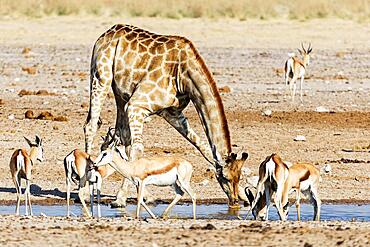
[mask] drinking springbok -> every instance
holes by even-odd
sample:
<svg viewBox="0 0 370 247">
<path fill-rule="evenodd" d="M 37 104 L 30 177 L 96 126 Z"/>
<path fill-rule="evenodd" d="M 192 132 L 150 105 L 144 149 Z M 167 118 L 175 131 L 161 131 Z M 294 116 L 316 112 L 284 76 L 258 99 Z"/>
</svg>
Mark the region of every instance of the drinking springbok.
<svg viewBox="0 0 370 247">
<path fill-rule="evenodd" d="M 19 211 L 21 191 L 21 179 L 26 180 L 26 188 L 24 193 L 25 195 L 25 214 L 28 215 L 28 206 L 29 208 L 31 217 L 33 214 L 31 205 L 30 194 L 30 182 L 31 178 L 32 168 L 34 164 L 37 160 L 41 162 L 43 161 L 43 153 L 42 140 L 37 135 L 34 143 L 25 137 L 24 137 L 26 141 L 30 147 L 29 153 L 24 149 L 18 149 L 14 151 L 10 160 L 10 170 L 13 182 L 16 188 L 17 196 L 17 201 L 15 213 L 19 216 Z"/>
<path fill-rule="evenodd" d="M 252 210 L 255 218 L 259 217 L 257 218 L 264 220 L 268 220 L 268 215 L 270 203 L 272 196 L 279 215 L 280 219 L 284 221 L 286 219 L 284 214 L 281 200 L 282 196 L 283 188 L 286 178 L 287 179 L 289 171 L 288 167 L 283 161 L 278 154 L 272 154 L 265 159 L 259 166 L 259 180 L 257 186 L 257 191 L 253 201 L 249 210 L 246 217 L 247 217 Z M 265 213 L 264 215 L 260 214 L 256 207 L 260 199 L 263 194 L 265 195 L 265 205 L 266 207 L 264 211 Z"/>
<path fill-rule="evenodd" d="M 300 220 L 300 191 L 309 198 L 314 207 L 314 213 L 313 220 L 320 220 L 320 213 L 321 201 L 318 194 L 319 182 L 321 181 L 320 174 L 319 170 L 312 165 L 307 163 L 297 163 L 289 167 L 289 173 L 287 178 L 284 184 L 281 201 L 283 206 L 283 213 L 287 219 L 289 207 L 295 202 L 289 203 L 288 200 L 288 196 L 290 192 L 295 190 L 296 194 L 296 199 L 295 203 L 297 208 L 297 220 Z M 261 197 L 258 201 L 253 210 L 254 219 L 258 218 L 263 219 L 267 212 L 266 201 L 264 197 Z M 245 192 L 248 198 L 250 204 L 252 204 L 255 198 L 249 188 L 245 188 Z"/>
<path fill-rule="evenodd" d="M 282 202 L 284 215 L 287 217 L 289 208 L 293 203 L 291 205 L 288 201 L 289 194 L 292 190 L 296 190 L 296 198 L 295 202 L 297 210 L 297 220 L 300 221 L 300 200 L 301 192 L 309 198 L 314 207 L 314 213 L 313 220 L 320 221 L 320 213 L 321 201 L 318 192 L 320 180 L 320 172 L 316 167 L 311 164 L 307 163 L 297 163 L 289 167 L 289 173 L 288 177 L 285 182 L 282 195 Z"/>
<path fill-rule="evenodd" d="M 78 149 L 75 149 L 65 157 L 64 161 L 64 165 L 66 176 L 66 182 L 67 190 L 66 194 L 67 204 L 67 216 L 70 217 L 70 191 L 71 183 L 73 182 L 78 185 L 78 195 L 81 202 L 85 211 L 89 217 L 93 216 L 94 192 L 94 188 L 95 186 L 97 191 L 98 217 L 102 216 L 101 215 L 100 206 L 100 194 L 101 190 L 102 180 L 108 177 L 116 171 L 113 168 L 107 165 L 99 167 L 96 169 L 91 169 L 94 168 L 92 164 L 94 163 L 90 155 Z M 88 209 L 85 202 L 85 194 L 84 192 L 88 182 L 89 186 L 91 211 L 91 215 Z"/>
<path fill-rule="evenodd" d="M 302 95 L 304 77 L 306 72 L 306 67 L 309 65 L 310 61 L 310 54 L 312 50 L 311 45 L 310 43 L 307 51 L 304 47 L 302 43 L 301 42 L 302 50 L 298 49 L 299 52 L 303 58 L 303 60 L 299 59 L 294 53 L 288 53 L 289 57 L 285 63 L 285 80 L 286 88 L 290 83 L 290 93 L 292 98 L 292 102 L 294 102 L 294 99 L 296 91 L 296 82 L 300 77 L 300 98 L 301 102 L 303 102 Z M 289 83 L 289 78 L 291 78 L 290 82 Z"/>
<path fill-rule="evenodd" d="M 114 168 L 117 172 L 137 185 L 138 190 L 137 201 L 136 218 L 139 218 L 141 204 L 145 208 L 152 218 L 156 218 L 152 211 L 148 208 L 143 199 L 143 192 L 146 185 L 167 186 L 172 186 L 176 193 L 175 198 L 165 210 L 162 217 L 166 218 L 172 208 L 183 196 L 185 192 L 188 193 L 192 200 L 193 204 L 193 218 L 196 219 L 196 198 L 190 186 L 190 182 L 193 170 L 191 163 L 184 159 L 177 157 L 161 157 L 143 158 L 129 162 L 125 160 L 125 154 L 114 145 L 112 148 L 102 151 L 96 159 L 97 163 L 95 165 L 98 167 L 108 164 Z"/>
</svg>

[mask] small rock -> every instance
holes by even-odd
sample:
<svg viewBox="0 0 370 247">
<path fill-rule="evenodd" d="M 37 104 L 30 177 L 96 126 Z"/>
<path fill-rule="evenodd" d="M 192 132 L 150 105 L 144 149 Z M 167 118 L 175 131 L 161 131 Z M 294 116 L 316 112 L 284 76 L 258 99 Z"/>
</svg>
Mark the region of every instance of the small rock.
<svg viewBox="0 0 370 247">
<path fill-rule="evenodd" d="M 27 55 L 31 52 L 31 48 L 27 47 L 25 47 L 24 49 L 23 47 L 22 54 Z"/>
<path fill-rule="evenodd" d="M 34 119 L 35 118 L 34 114 L 32 110 L 27 110 L 25 113 L 25 118 L 28 119 Z"/>
<path fill-rule="evenodd" d="M 315 112 L 325 113 L 330 111 L 326 108 L 322 106 L 318 106 L 320 107 L 316 107 Z"/>
<path fill-rule="evenodd" d="M 19 82 L 20 81 L 20 77 L 19 79 L 18 77 L 14 79 L 15 82 Z"/>
<path fill-rule="evenodd" d="M 306 137 L 302 135 L 297 135 L 294 139 L 294 141 L 306 141 Z"/>
<path fill-rule="evenodd" d="M 218 89 L 220 93 L 231 93 L 232 91 L 232 89 L 228 86 L 222 86 L 224 87 L 219 87 Z"/>
<path fill-rule="evenodd" d="M 14 120 L 15 118 L 14 114 L 12 114 L 8 116 L 9 121 L 10 120 Z"/>
<path fill-rule="evenodd" d="M 325 164 L 324 169 L 323 169 L 325 173 L 330 173 L 332 170 L 332 168 L 330 164 Z"/>
<path fill-rule="evenodd" d="M 272 115 L 272 111 L 269 109 L 265 109 L 267 110 L 262 111 L 262 116 L 265 116 L 270 117 Z"/>
</svg>

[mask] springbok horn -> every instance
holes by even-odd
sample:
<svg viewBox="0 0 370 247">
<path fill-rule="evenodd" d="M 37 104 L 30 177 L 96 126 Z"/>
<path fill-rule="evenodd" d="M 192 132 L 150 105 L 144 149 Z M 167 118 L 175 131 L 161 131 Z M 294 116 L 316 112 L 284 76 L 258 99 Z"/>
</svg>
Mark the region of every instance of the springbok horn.
<svg viewBox="0 0 370 247">
<path fill-rule="evenodd" d="M 302 42 L 301 41 L 301 46 L 304 52 L 307 53 L 307 52 L 304 47 Z"/>
<path fill-rule="evenodd" d="M 310 41 L 308 51 L 306 52 L 310 53 L 312 50 L 311 43 Z"/>
</svg>

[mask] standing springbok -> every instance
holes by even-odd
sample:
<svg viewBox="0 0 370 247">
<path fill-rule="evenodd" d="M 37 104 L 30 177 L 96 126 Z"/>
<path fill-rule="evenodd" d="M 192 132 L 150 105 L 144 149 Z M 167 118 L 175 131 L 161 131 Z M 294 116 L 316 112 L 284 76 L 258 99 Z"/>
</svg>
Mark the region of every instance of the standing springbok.
<svg viewBox="0 0 370 247">
<path fill-rule="evenodd" d="M 196 197 L 191 188 L 190 183 L 193 170 L 191 163 L 184 159 L 177 157 L 161 157 L 143 158 L 129 162 L 125 160 L 125 154 L 115 146 L 100 153 L 96 160 L 98 162 L 94 165 L 98 167 L 108 164 L 114 168 L 117 172 L 137 185 L 138 189 L 137 201 L 136 218 L 139 218 L 141 204 L 145 208 L 152 218 L 157 218 L 156 217 L 143 200 L 143 192 L 146 185 L 167 186 L 171 186 L 175 189 L 176 195 L 174 199 L 165 210 L 162 217 L 166 218 L 172 208 L 183 196 L 185 192 L 188 193 L 192 200 L 193 206 L 193 218 L 196 219 Z"/>
<path fill-rule="evenodd" d="M 320 180 L 320 173 L 318 169 L 311 164 L 307 163 L 297 163 L 289 167 L 289 174 L 284 184 L 284 187 L 282 195 L 282 202 L 284 215 L 287 217 L 289 208 L 292 204 L 288 203 L 288 197 L 291 190 L 296 190 L 296 198 L 295 202 L 297 210 L 297 220 L 300 221 L 300 196 L 301 192 L 309 198 L 314 207 L 314 213 L 313 220 L 320 220 L 320 213 L 321 201 L 318 192 Z"/>
<path fill-rule="evenodd" d="M 303 102 L 302 95 L 304 77 L 306 72 L 306 67 L 309 65 L 310 61 L 310 54 L 312 50 L 310 42 L 308 49 L 306 50 L 303 45 L 301 42 L 301 44 L 302 50 L 298 49 L 299 53 L 303 56 L 303 61 L 298 58 L 294 53 L 289 53 L 289 58 L 285 63 L 285 80 L 286 88 L 290 83 L 290 93 L 292 98 L 292 102 L 294 102 L 295 95 L 296 91 L 296 82 L 299 77 L 300 79 L 300 98 L 301 102 Z M 289 78 L 291 78 L 290 82 L 289 83 Z"/>
<path fill-rule="evenodd" d="M 279 215 L 280 219 L 284 221 L 286 219 L 284 214 L 281 200 L 284 184 L 288 176 L 289 170 L 288 166 L 283 162 L 279 155 L 273 154 L 265 158 L 265 160 L 259 165 L 259 180 L 257 186 L 257 190 L 255 198 L 251 204 L 251 207 L 246 216 L 247 218 L 251 210 L 255 218 L 259 218 L 264 220 L 268 220 L 268 215 L 270 204 L 271 198 L 272 196 Z M 259 201 L 264 193 L 265 197 L 265 204 L 266 208 L 263 212 L 266 214 L 260 214 L 261 210 L 256 209 L 257 204 L 261 205 Z"/>
<path fill-rule="evenodd" d="M 33 214 L 31 205 L 30 194 L 30 182 L 31 178 L 32 168 L 34 164 L 37 160 L 41 162 L 43 161 L 43 153 L 42 140 L 37 135 L 33 144 L 28 138 L 24 137 L 30 148 L 29 154 L 25 149 L 18 149 L 14 151 L 10 160 L 10 170 L 13 181 L 16 188 L 17 196 L 17 203 L 15 213 L 19 216 L 19 211 L 21 191 L 21 179 L 26 179 L 26 188 L 24 193 L 25 195 L 25 214 L 28 215 L 28 206 L 29 208 L 31 217 Z"/>
<path fill-rule="evenodd" d="M 101 190 L 102 180 L 108 177 L 116 171 L 113 168 L 107 165 L 94 169 L 92 165 L 94 163 L 90 155 L 78 149 L 75 149 L 65 157 L 64 161 L 64 165 L 66 176 L 66 182 L 67 190 L 66 194 L 67 204 L 67 216 L 70 217 L 70 191 L 71 183 L 73 182 L 78 185 L 78 195 L 81 202 L 85 211 L 89 217 L 93 216 L 94 192 L 94 187 L 96 187 L 97 193 L 98 213 L 98 217 L 102 216 L 101 215 L 100 206 L 100 194 Z M 85 194 L 84 192 L 88 182 L 89 186 L 91 211 L 91 215 L 88 209 L 85 202 Z"/>
</svg>

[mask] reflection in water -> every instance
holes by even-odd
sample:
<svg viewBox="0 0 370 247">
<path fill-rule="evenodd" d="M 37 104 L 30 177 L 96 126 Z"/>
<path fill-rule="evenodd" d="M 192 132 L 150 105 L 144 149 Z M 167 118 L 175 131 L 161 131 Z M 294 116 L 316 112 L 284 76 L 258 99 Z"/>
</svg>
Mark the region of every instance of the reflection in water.
<svg viewBox="0 0 370 247">
<path fill-rule="evenodd" d="M 321 208 L 321 220 L 335 220 L 350 221 L 354 220 L 359 221 L 370 221 L 370 204 L 361 205 L 345 204 L 323 204 Z M 230 220 L 237 219 L 240 217 L 244 219 L 247 212 L 248 208 L 243 208 L 239 210 L 231 209 L 230 210 L 226 204 L 213 204 L 207 205 L 203 204 L 201 205 L 197 205 L 197 219 L 211 219 Z M 48 216 L 66 216 L 66 205 L 32 205 L 34 215 L 39 215 L 44 214 Z M 102 217 L 120 217 L 127 216 L 134 217 L 136 208 L 135 204 L 130 204 L 125 208 L 111 208 L 105 205 L 102 205 Z M 182 205 L 176 205 L 173 209 L 170 218 L 192 218 L 192 208 L 191 204 L 184 204 Z M 305 221 L 313 219 L 313 207 L 308 204 L 301 204 L 301 220 Z M 151 208 L 155 215 L 160 216 L 168 205 L 166 204 L 159 204 Z M 14 214 L 15 206 L 0 206 L 0 215 L 9 214 Z M 82 212 L 80 205 L 71 205 L 72 215 L 80 216 Z M 269 216 L 270 220 L 277 220 L 278 216 L 275 208 L 271 206 Z M 294 206 L 290 210 L 288 218 L 290 220 L 296 220 L 296 211 Z M 150 217 L 144 209 L 141 212 L 141 217 Z M 24 213 L 24 206 L 21 206 L 21 213 Z"/>
</svg>

